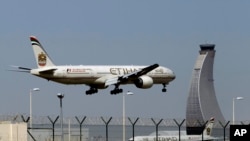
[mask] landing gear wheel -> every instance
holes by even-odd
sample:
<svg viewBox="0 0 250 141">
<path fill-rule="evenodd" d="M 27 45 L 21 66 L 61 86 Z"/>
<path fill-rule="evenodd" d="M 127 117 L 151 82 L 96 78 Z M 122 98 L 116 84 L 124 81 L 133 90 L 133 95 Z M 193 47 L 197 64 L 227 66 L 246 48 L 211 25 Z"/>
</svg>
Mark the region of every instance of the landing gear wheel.
<svg viewBox="0 0 250 141">
<path fill-rule="evenodd" d="M 98 89 L 96 88 L 91 87 L 90 89 L 86 91 L 86 95 L 90 95 L 98 92 Z"/>
<path fill-rule="evenodd" d="M 112 94 L 118 94 L 123 92 L 123 89 L 119 89 L 119 84 L 116 84 L 114 90 L 112 90 L 111 89 L 110 94 L 114 95 Z"/>
<path fill-rule="evenodd" d="M 162 92 L 167 92 L 167 90 L 168 89 L 164 88 L 163 87 Z"/>
<path fill-rule="evenodd" d="M 167 92 L 166 85 L 164 82 L 162 92 Z"/>
<path fill-rule="evenodd" d="M 123 91 L 123 89 L 118 89 L 118 93 L 122 93 Z"/>
<path fill-rule="evenodd" d="M 123 89 L 115 88 L 117 89 L 115 89 L 109 92 L 113 95 L 114 94 L 118 94 L 123 92 Z"/>
</svg>

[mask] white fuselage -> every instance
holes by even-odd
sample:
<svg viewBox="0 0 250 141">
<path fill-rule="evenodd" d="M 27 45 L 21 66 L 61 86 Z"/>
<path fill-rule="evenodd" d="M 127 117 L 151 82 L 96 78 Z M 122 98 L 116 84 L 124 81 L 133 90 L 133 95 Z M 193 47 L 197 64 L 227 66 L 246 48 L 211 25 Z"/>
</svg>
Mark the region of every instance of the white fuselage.
<svg viewBox="0 0 250 141">
<path fill-rule="evenodd" d="M 162 84 L 163 86 L 162 92 L 166 92 L 166 84 L 167 86 L 171 80 L 172 82 L 175 78 L 175 74 L 169 69 L 165 67 L 160 66 L 156 63 L 148 66 L 119 66 L 121 65 L 113 66 L 94 66 L 88 65 L 90 66 L 85 65 L 71 66 L 72 65 L 66 66 L 56 66 L 51 59 L 41 44 L 35 36 L 30 36 L 30 39 L 36 61 L 37 67 L 36 69 L 32 69 L 24 67 L 16 67 L 23 72 L 29 72 L 34 75 L 45 79 L 64 84 L 74 84 L 72 85 L 80 84 L 84 84 L 90 87 L 90 89 L 86 91 L 87 95 L 93 94 L 98 92 L 98 89 L 104 89 L 111 85 L 115 86 L 115 88 L 109 92 L 113 94 L 123 93 L 123 89 L 120 89 L 119 86 L 125 84 L 135 84 L 136 88 L 146 89 L 151 87 L 155 84 Z"/>
<path fill-rule="evenodd" d="M 31 74 L 53 81 L 58 82 L 64 84 L 79 84 L 94 85 L 99 87 L 97 88 L 104 88 L 104 84 L 107 79 L 128 74 L 134 72 L 135 72 L 147 66 L 92 66 L 80 65 L 78 66 L 55 66 L 43 68 L 33 69 L 31 70 Z M 154 84 L 167 84 L 175 78 L 175 74 L 170 69 L 160 66 L 159 67 L 146 74 L 148 76 L 152 78 Z M 44 70 L 48 70 L 49 69 L 54 69 L 54 73 L 39 73 Z M 134 82 L 130 81 L 129 81 L 124 84 L 131 84 Z"/>
</svg>

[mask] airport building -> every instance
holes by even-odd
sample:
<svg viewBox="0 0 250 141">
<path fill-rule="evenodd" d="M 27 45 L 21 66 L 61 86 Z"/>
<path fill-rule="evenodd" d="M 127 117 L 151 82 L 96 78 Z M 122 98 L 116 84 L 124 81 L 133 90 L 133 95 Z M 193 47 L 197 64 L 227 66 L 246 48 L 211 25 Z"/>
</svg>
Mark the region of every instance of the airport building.
<svg viewBox="0 0 250 141">
<path fill-rule="evenodd" d="M 189 92 L 189 95 L 187 100 L 186 113 L 186 124 L 187 134 L 201 134 L 204 128 L 204 126 L 205 122 L 209 120 L 212 116 L 213 117 L 218 121 L 224 122 L 225 120 L 219 107 L 216 96 L 214 86 L 213 72 L 213 68 L 215 53 L 215 45 L 213 44 L 201 44 L 200 47 L 199 55 L 198 56 L 193 70 Z"/>
</svg>

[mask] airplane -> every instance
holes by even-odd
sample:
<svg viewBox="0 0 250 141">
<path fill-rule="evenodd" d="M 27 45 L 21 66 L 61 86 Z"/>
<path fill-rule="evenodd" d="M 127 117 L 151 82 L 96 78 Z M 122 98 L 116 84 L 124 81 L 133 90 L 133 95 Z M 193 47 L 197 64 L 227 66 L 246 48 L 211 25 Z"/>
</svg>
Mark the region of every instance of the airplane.
<svg viewBox="0 0 250 141">
<path fill-rule="evenodd" d="M 124 90 L 119 88 L 120 85 L 133 84 L 138 88 L 144 89 L 151 88 L 155 84 L 162 84 L 163 86 L 162 92 L 166 92 L 166 86 L 170 82 L 174 80 L 176 76 L 173 71 L 165 67 L 155 64 L 147 66 L 115 66 L 107 66 L 109 65 L 103 66 L 79 65 L 75 66 L 71 65 L 57 66 L 55 65 L 50 57 L 41 44 L 35 36 L 29 36 L 36 60 L 37 66 L 38 68 L 33 69 L 24 67 L 16 66 L 11 66 L 19 69 L 15 71 L 32 73 L 30 74 L 49 80 L 47 81 L 52 81 L 63 84 L 70 85 L 83 84 L 87 85 L 91 88 L 86 91 L 87 96 L 98 92 L 98 89 L 104 89 L 113 84 L 116 87 L 109 93 L 114 94 L 122 93 Z"/>
<path fill-rule="evenodd" d="M 179 141 L 179 132 L 177 131 L 159 131 L 158 134 L 158 141 Z M 217 141 L 222 139 L 220 138 L 211 136 L 212 132 L 212 130 L 214 122 L 214 118 L 211 118 L 208 123 L 207 123 L 205 128 L 203 132 L 203 141 Z M 181 141 L 202 141 L 202 134 L 200 135 L 188 135 L 187 136 L 186 131 L 181 131 L 181 138 L 180 136 Z M 154 132 L 147 136 L 137 136 L 133 138 L 130 138 L 128 141 L 156 141 L 156 133 Z"/>
</svg>

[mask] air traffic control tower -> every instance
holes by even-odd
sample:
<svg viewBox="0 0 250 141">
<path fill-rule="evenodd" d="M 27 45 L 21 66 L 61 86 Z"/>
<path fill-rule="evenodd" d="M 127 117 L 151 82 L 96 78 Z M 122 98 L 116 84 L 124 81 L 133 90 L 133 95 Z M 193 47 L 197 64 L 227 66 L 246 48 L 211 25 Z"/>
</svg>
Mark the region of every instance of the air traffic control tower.
<svg viewBox="0 0 250 141">
<path fill-rule="evenodd" d="M 214 86 L 213 72 L 213 68 L 215 53 L 215 49 L 214 51 L 215 45 L 213 44 L 202 44 L 201 46 L 200 44 L 200 49 L 199 54 L 194 67 L 192 75 L 191 82 L 188 99 L 187 98 L 186 121 L 186 128 L 187 134 L 201 134 L 203 131 L 204 127 L 200 127 L 208 120 L 212 117 L 213 117 L 218 121 L 224 122 L 225 121 L 220 109 L 216 98 Z"/>
</svg>

